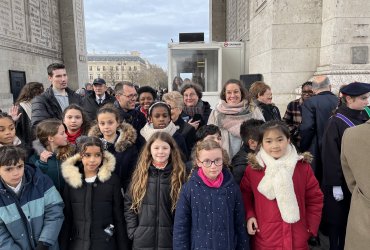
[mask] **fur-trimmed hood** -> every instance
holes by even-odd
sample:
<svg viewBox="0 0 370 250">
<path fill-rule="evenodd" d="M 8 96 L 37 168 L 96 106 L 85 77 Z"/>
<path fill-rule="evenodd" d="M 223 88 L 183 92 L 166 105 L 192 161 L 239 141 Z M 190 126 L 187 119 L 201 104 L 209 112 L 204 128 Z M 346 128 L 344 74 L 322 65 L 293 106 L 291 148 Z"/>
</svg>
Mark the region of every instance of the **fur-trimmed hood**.
<svg viewBox="0 0 370 250">
<path fill-rule="evenodd" d="M 266 166 L 261 166 L 258 162 L 256 157 L 256 153 L 249 153 L 248 156 L 248 162 L 252 169 L 256 170 L 260 170 L 260 171 L 264 169 L 265 167 Z M 300 154 L 303 158 L 299 161 L 310 163 L 312 162 L 313 158 L 312 154 L 308 152 L 303 152 L 305 153 Z"/>
<path fill-rule="evenodd" d="M 118 152 L 122 152 L 124 151 L 131 146 L 135 144 L 137 136 L 137 133 L 133 126 L 125 122 L 122 122 L 118 128 L 117 131 L 119 132 L 119 136 L 116 140 L 114 144 L 115 151 Z M 89 133 L 88 131 L 88 136 L 93 136 L 97 137 L 102 138 L 103 136 L 99 129 L 98 125 L 96 124 L 90 128 Z"/>
<path fill-rule="evenodd" d="M 67 183 L 74 188 L 78 188 L 82 186 L 83 182 L 83 175 L 80 171 L 80 167 L 76 164 L 81 161 L 81 157 L 79 153 L 78 153 L 73 156 L 69 158 L 64 162 L 63 162 L 61 167 L 61 171 L 66 183 Z M 104 151 L 103 162 L 99 169 L 97 176 L 100 182 L 104 182 L 110 179 L 111 175 L 115 168 L 116 161 L 113 155 L 107 151 Z"/>
</svg>

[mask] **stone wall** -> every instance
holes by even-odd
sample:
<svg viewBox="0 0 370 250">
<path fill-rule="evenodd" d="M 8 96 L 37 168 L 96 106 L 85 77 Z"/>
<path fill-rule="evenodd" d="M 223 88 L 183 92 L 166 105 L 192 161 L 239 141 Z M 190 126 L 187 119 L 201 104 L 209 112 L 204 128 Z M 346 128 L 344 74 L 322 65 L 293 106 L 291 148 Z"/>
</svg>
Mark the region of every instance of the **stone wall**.
<svg viewBox="0 0 370 250">
<path fill-rule="evenodd" d="M 343 1 L 323 0 L 226 0 L 226 40 L 233 41 L 243 40 L 246 44 L 245 54 L 247 74 L 261 73 L 264 77 L 264 81 L 272 87 L 275 102 L 283 113 L 289 101 L 296 98 L 297 90 L 302 83 L 311 79 L 314 75 L 323 74 L 327 75 L 333 84 L 333 89 L 337 90 L 341 84 L 356 81 L 370 82 L 369 46 L 370 42 L 370 1 L 366 0 Z"/>
<path fill-rule="evenodd" d="M 86 47 L 85 37 L 83 11 L 83 0 L 65 0 L 61 1 L 55 0 L 0 0 L 0 73 L 1 85 L 0 96 L 5 98 L 1 98 L 0 105 L 0 109 L 6 109 L 12 101 L 10 96 L 10 87 L 9 70 L 24 71 L 26 75 L 26 82 L 39 81 L 49 86 L 46 69 L 48 65 L 54 62 L 63 62 L 66 64 L 72 88 L 77 88 L 81 77 L 83 82 L 87 82 L 87 64 L 81 60 L 86 54 L 86 49 L 82 49 L 78 51 L 72 49 L 73 42 L 67 45 L 62 39 L 61 20 L 65 20 L 66 16 L 73 21 L 73 25 L 65 25 L 62 32 L 80 27 L 84 27 L 66 37 L 80 37 L 78 46 Z M 65 60 L 66 57 L 70 59 L 77 58 L 81 65 L 73 64 Z M 66 9 L 61 3 L 74 3 L 75 7 Z M 81 11 L 75 11 L 79 4 Z"/>
</svg>

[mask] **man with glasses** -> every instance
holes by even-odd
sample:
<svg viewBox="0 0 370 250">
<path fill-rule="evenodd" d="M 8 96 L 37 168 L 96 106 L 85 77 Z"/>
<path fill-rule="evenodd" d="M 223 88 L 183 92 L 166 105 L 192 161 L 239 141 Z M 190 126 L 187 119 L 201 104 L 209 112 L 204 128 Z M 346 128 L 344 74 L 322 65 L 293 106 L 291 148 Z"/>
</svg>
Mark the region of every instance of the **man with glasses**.
<svg viewBox="0 0 370 250">
<path fill-rule="evenodd" d="M 299 148 L 300 144 L 299 125 L 301 124 L 302 119 L 301 110 L 301 106 L 305 100 L 309 99 L 313 94 L 312 87 L 312 82 L 308 81 L 304 83 L 303 83 L 301 87 L 301 96 L 300 98 L 290 102 L 287 107 L 283 120 L 285 121 L 289 128 L 291 136 L 291 140 L 294 145 L 298 148 Z"/>
<path fill-rule="evenodd" d="M 140 150 L 142 143 L 140 142 L 145 142 L 140 134 L 140 130 L 144 127 L 146 123 L 146 119 L 144 115 L 139 110 L 135 109 L 135 107 L 138 95 L 134 84 L 130 82 L 124 81 L 122 82 L 118 82 L 115 86 L 115 94 L 116 100 L 115 105 L 119 110 L 122 121 L 131 124 L 135 129 L 137 133 L 138 137 L 137 142 L 136 140 L 138 150 Z"/>
</svg>

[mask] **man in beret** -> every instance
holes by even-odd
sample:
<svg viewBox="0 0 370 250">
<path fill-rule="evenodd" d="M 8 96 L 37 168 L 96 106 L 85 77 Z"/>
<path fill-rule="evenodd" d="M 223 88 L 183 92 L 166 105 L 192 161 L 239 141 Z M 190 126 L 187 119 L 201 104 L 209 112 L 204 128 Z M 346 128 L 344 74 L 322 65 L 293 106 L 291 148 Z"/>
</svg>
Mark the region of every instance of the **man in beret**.
<svg viewBox="0 0 370 250">
<path fill-rule="evenodd" d="M 115 99 L 114 97 L 110 95 L 106 92 L 107 88 L 105 80 L 101 78 L 96 78 L 93 82 L 93 91 L 89 91 L 86 95 L 83 100 L 83 104 L 82 105 L 86 113 L 90 120 L 91 121 L 95 120 L 97 111 L 99 108 L 108 103 L 114 103 Z"/>
</svg>

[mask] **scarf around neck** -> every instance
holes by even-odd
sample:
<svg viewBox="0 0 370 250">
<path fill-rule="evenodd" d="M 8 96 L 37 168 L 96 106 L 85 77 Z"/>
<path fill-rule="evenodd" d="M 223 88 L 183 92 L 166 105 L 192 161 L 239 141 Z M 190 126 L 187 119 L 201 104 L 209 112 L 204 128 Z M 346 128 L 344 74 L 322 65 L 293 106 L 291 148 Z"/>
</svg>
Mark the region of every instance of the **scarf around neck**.
<svg viewBox="0 0 370 250">
<path fill-rule="evenodd" d="M 217 177 L 215 180 L 212 180 L 208 179 L 204 173 L 203 169 L 201 167 L 199 168 L 198 169 L 198 174 L 201 179 L 204 183 L 206 185 L 209 187 L 214 188 L 218 188 L 222 185 L 223 179 L 223 173 L 221 172 Z"/>
<path fill-rule="evenodd" d="M 81 136 L 82 132 L 82 131 L 81 127 L 75 134 L 70 134 L 67 129 L 65 132 L 67 136 L 67 140 L 72 144 L 76 144 L 76 139 Z"/>
<path fill-rule="evenodd" d="M 171 121 L 167 127 L 163 129 L 154 129 L 152 124 L 148 123 L 140 130 L 140 134 L 144 137 L 147 142 L 155 132 L 166 132 L 172 136 L 179 128 L 178 126 L 177 126 Z"/>
<path fill-rule="evenodd" d="M 302 159 L 303 157 L 297 154 L 295 147 L 289 144 L 286 154 L 279 159 L 275 159 L 266 153 L 266 151 L 261 147 L 260 151 L 257 153 L 256 158 L 258 162 L 261 166 L 265 166 L 265 174 L 257 188 L 260 193 L 264 195 L 267 199 L 272 200 L 276 199 L 279 210 L 284 221 L 288 223 L 294 223 L 300 220 L 299 207 L 294 189 L 294 185 L 292 177 L 298 160 Z"/>
<path fill-rule="evenodd" d="M 237 104 L 228 104 L 222 99 L 216 107 L 217 112 L 218 110 L 217 121 L 217 125 L 221 128 L 219 129 L 224 129 L 231 133 L 234 136 L 240 138 L 240 125 L 245 121 L 253 118 L 258 119 L 264 120 L 262 112 L 258 109 L 256 109 L 252 112 L 249 105 L 248 105 L 247 101 L 243 101 Z"/>
<path fill-rule="evenodd" d="M 197 104 L 195 105 L 197 106 L 190 107 L 184 106 L 183 111 L 186 114 L 192 117 L 196 114 L 200 114 L 203 118 L 204 110 L 204 106 L 203 101 L 199 100 Z"/>
</svg>

